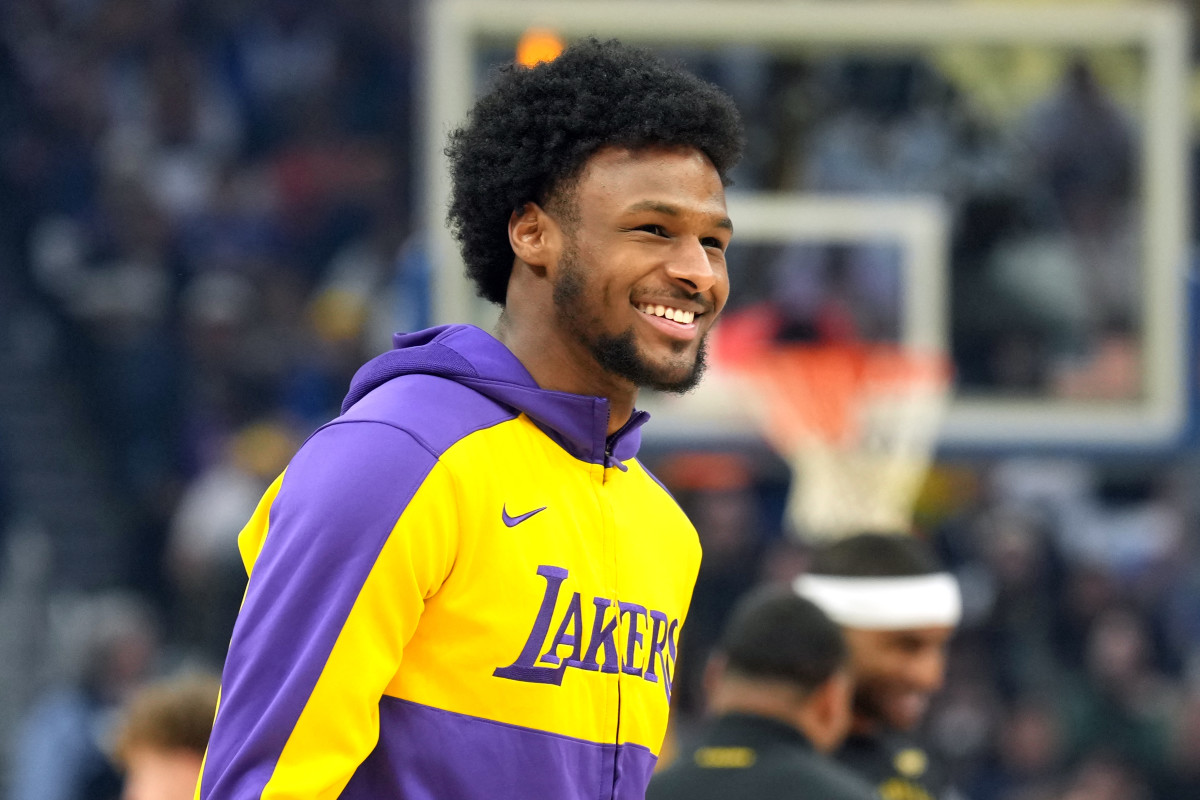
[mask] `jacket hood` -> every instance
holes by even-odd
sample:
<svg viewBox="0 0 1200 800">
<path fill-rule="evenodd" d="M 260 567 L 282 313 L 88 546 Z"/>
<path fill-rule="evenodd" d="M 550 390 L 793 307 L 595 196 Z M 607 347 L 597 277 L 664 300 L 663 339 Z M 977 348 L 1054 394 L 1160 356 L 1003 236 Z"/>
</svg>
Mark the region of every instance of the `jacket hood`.
<svg viewBox="0 0 1200 800">
<path fill-rule="evenodd" d="M 641 427 L 649 418 L 649 413 L 635 410 L 629 421 L 611 436 L 607 435 L 609 404 L 606 398 L 551 391 L 541 389 L 515 355 L 502 343 L 480 328 L 469 325 L 446 325 L 415 332 L 394 334 L 393 349 L 364 364 L 355 374 L 341 408 L 342 415 L 375 388 L 401 375 L 420 374 L 437 376 L 462 384 L 499 403 L 524 413 L 549 436 L 576 457 L 589 462 L 624 468 L 622 462 L 634 457 L 640 445 Z"/>
</svg>

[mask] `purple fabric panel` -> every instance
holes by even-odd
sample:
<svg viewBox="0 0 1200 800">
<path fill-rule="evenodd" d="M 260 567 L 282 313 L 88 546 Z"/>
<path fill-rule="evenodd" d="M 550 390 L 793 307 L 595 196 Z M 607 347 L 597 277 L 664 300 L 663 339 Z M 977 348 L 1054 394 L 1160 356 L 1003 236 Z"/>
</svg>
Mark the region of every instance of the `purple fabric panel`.
<svg viewBox="0 0 1200 800">
<path fill-rule="evenodd" d="M 471 433 L 514 418 L 518 413 L 510 407 L 499 404 L 474 390 L 448 379 L 422 374 L 415 374 L 387 382 L 367 395 L 339 420 L 346 421 L 373 420 L 396 426 L 408 432 L 440 456 L 452 445 Z"/>
<path fill-rule="evenodd" d="M 611 444 L 612 455 L 617 461 L 622 462 L 633 459 L 636 455 L 640 447 L 641 437 L 641 428 L 650 418 L 650 413 L 634 409 L 630 419 L 621 428 L 613 434 Z"/>
<path fill-rule="evenodd" d="M 608 404 L 607 399 L 539 390 L 525 390 L 518 395 L 515 391 L 509 395 L 543 432 L 575 458 L 590 463 L 600 463 L 604 459 L 608 417 Z"/>
<path fill-rule="evenodd" d="M 410 334 L 397 335 L 394 339 L 397 348 L 376 357 L 359 368 L 352 380 L 350 389 L 342 404 L 341 411 L 345 413 L 372 389 L 396 376 L 404 374 L 431 374 L 445 377 L 462 376 L 473 376 L 478 374 L 469 361 L 457 352 L 439 343 L 437 338 L 451 326 L 444 326 Z"/>
<path fill-rule="evenodd" d="M 592 463 L 602 463 L 607 443 L 608 401 L 603 398 L 548 391 L 539 388 L 524 366 L 505 345 L 480 328 L 467 325 L 450 325 L 394 336 L 395 349 L 377 357 L 363 366 L 356 375 L 343 405 L 343 413 L 355 412 L 357 419 L 366 417 L 360 408 L 373 391 L 404 375 L 423 375 L 441 377 L 467 386 L 501 404 L 526 413 L 544 432 L 576 458 Z M 633 458 L 640 444 L 640 427 L 649 416 L 638 411 L 611 443 L 614 456 L 621 461 Z"/>
<path fill-rule="evenodd" d="M 413 439 L 393 427 L 380 424 L 349 423 L 331 425 L 315 433 L 293 459 L 270 513 L 270 527 L 261 553 L 254 566 L 222 676 L 222 699 L 210 742 L 202 786 L 202 798 L 258 797 L 262 790 L 318 678 L 363 583 L 400 514 L 434 464 L 435 457 Z"/>
<path fill-rule="evenodd" d="M 536 382 L 522 363 L 504 344 L 487 332 L 477 327 L 468 325 L 448 326 L 438 342 L 462 354 L 469 359 L 478 376 L 532 388 L 538 387 Z"/>
<path fill-rule="evenodd" d="M 658 759 L 648 748 L 631 744 L 625 744 L 617 747 L 615 786 L 613 794 L 614 800 L 645 800 L 646 789 Z"/>
<path fill-rule="evenodd" d="M 385 696 L 380 707 L 381 738 L 377 747 L 359 769 L 341 796 L 345 800 L 388 797 L 416 800 L 596 800 L 601 799 L 642 800 L 656 759 L 646 748 L 626 745 L 601 744 L 468 716 Z"/>
</svg>

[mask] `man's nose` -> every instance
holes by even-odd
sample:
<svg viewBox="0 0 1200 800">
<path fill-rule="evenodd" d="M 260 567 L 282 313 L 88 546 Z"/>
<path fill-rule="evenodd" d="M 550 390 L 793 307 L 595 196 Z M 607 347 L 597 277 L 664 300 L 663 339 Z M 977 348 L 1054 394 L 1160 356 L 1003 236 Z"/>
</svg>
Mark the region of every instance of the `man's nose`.
<svg viewBox="0 0 1200 800">
<path fill-rule="evenodd" d="M 914 657 L 910 665 L 909 678 L 912 683 L 924 691 L 933 692 L 941 689 L 944 682 L 946 655 L 941 649 L 932 649 Z"/>
<path fill-rule="evenodd" d="M 691 287 L 690 292 L 705 292 L 713 287 L 717 279 L 717 272 L 711 260 L 710 254 L 697 238 L 692 240 L 681 242 L 680 246 L 668 266 L 668 273 L 672 278 L 687 284 Z"/>
</svg>

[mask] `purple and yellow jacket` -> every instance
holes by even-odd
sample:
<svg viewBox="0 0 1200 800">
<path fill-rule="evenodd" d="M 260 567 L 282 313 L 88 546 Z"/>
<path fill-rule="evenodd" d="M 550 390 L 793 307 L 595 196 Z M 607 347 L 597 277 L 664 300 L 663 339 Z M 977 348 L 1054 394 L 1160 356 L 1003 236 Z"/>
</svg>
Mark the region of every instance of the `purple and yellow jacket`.
<svg viewBox="0 0 1200 800">
<path fill-rule="evenodd" d="M 396 348 L 366 364 L 355 377 L 341 416 L 314 433 L 267 492 L 238 540 L 250 579 L 222 676 L 222 695 L 196 796 L 202 800 L 237 798 L 403 798 L 407 800 L 642 799 L 664 735 L 678 640 L 701 557 L 696 532 L 671 497 L 635 459 L 646 414 L 639 412 L 618 432 L 607 437 L 608 405 L 605 399 L 541 390 L 507 347 L 476 327 L 448 326 L 396 337 Z"/>
</svg>

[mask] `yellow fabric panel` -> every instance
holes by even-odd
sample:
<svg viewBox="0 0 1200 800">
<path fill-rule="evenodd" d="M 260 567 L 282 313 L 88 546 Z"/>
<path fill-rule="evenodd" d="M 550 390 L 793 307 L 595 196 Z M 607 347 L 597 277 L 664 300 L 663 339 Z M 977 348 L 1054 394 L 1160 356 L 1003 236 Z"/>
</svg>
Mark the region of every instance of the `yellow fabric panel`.
<svg viewBox="0 0 1200 800">
<path fill-rule="evenodd" d="M 597 742 L 613 742 L 619 726 L 622 740 L 659 750 L 669 709 L 663 685 L 638 676 L 572 667 L 561 671 L 561 686 L 496 677 L 495 668 L 513 665 L 527 643 L 552 581 L 537 573 L 539 566 L 566 569 L 548 625 L 539 638 L 537 667 L 548 673 L 556 668 L 542 660 L 574 601 L 579 613 L 564 629 L 580 642 L 560 644 L 555 654 L 560 660 L 584 654 L 595 630 L 598 610 L 601 628 L 619 614 L 618 602 L 632 603 L 682 621 L 698 567 L 699 548 L 695 532 L 675 503 L 632 461 L 628 472 L 583 463 L 569 456 L 523 416 L 467 437 L 442 455 L 442 461 L 472 493 L 459 501 L 463 538 L 454 568 L 440 591 L 428 600 L 422 622 L 406 649 L 405 660 L 387 690 L 388 694 L 439 708 Z M 626 634 L 630 618 L 624 615 L 614 640 L 618 661 L 628 652 Z M 645 660 L 649 651 L 648 617 L 640 620 L 644 644 L 634 650 L 636 660 Z M 502 522 L 502 508 L 513 518 L 544 506 L 544 510 L 509 528 Z M 603 646 L 596 654 L 596 664 L 605 664 Z"/>
<path fill-rule="evenodd" d="M 337 798 L 359 764 L 377 744 L 379 727 L 378 704 L 383 689 L 399 667 L 405 645 L 416 630 L 427 598 L 437 592 L 452 566 L 458 543 L 459 520 L 453 498 L 452 478 L 443 466 L 436 464 L 396 525 L 368 575 L 319 678 L 263 792 L 262 798 Z"/>
<path fill-rule="evenodd" d="M 243 527 L 238 537 L 238 546 L 247 575 L 250 574 L 253 564 L 257 560 L 268 532 L 270 510 L 280 490 L 286 470 L 275 479 L 263 494 L 252 516 Z"/>
</svg>

